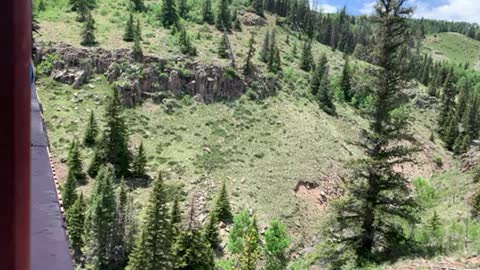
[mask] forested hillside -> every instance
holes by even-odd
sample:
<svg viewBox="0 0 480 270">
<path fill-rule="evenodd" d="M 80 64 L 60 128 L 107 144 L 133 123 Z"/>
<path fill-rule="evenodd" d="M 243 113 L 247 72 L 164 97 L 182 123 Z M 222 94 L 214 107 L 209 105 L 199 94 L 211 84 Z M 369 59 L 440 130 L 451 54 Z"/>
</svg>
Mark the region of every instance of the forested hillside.
<svg viewBox="0 0 480 270">
<path fill-rule="evenodd" d="M 55 168 L 63 182 L 62 198 L 72 255 L 78 269 L 400 269 L 432 265 L 479 268 L 480 232 L 479 140 L 480 30 L 476 24 L 411 19 L 412 10 L 401 0 L 380 1 L 377 13 L 371 16 L 350 16 L 345 8 L 334 14 L 326 14 L 310 7 L 307 0 L 35 0 L 34 13 L 40 32 L 34 35 L 37 82 Z"/>
</svg>

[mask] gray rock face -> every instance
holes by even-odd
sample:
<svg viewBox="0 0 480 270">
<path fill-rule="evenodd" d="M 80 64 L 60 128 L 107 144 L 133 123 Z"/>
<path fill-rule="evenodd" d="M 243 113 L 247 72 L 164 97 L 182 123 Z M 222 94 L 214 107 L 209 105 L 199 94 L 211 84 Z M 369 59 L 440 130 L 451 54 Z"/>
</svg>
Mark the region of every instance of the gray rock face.
<svg viewBox="0 0 480 270">
<path fill-rule="evenodd" d="M 39 62 L 48 54 L 55 54 L 59 57 L 53 64 L 52 78 L 57 81 L 72 85 L 77 88 L 86 83 L 95 74 L 105 74 L 110 83 L 114 83 L 114 87 L 123 97 L 126 105 L 133 106 L 141 102 L 143 98 L 152 96 L 160 92 L 170 93 L 174 96 L 180 96 L 184 94 L 195 96 L 195 100 L 206 102 L 210 102 L 221 99 L 237 98 L 246 92 L 248 82 L 255 82 L 261 97 L 265 94 L 271 86 L 270 82 L 261 78 L 250 78 L 245 81 L 232 69 L 219 66 L 208 66 L 197 63 L 187 63 L 182 71 L 167 67 L 168 60 L 156 56 L 146 55 L 141 63 L 135 62 L 130 56 L 130 50 L 126 49 L 108 50 L 97 48 L 90 49 L 82 48 L 76 48 L 63 44 L 59 44 L 52 47 L 45 47 L 39 46 Z M 184 58 L 171 61 L 182 61 Z"/>
</svg>

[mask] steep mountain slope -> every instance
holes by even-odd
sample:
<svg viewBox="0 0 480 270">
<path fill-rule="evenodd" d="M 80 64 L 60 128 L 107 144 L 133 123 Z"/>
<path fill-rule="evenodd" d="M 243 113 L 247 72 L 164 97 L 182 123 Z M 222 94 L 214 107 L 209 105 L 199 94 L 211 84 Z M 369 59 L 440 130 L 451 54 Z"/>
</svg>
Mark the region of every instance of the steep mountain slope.
<svg viewBox="0 0 480 270">
<path fill-rule="evenodd" d="M 448 32 L 450 33 L 440 33 L 428 35 L 423 42 L 423 52 L 429 54 L 437 61 L 447 61 L 456 64 L 465 65 L 467 62 L 472 69 L 480 70 L 480 41 L 475 40 L 461 34 Z"/>
<path fill-rule="evenodd" d="M 213 195 L 223 180 L 227 182 L 234 210 L 249 209 L 255 211 L 262 229 L 270 219 L 278 218 L 285 222 L 295 241 L 292 247 L 294 254 L 313 252 L 312 246 L 321 238 L 319 227 L 329 200 L 341 193 L 342 180 L 349 176 L 348 163 L 363 154 L 355 144 L 360 130 L 368 125 L 361 112 L 368 109 L 368 104 L 356 108 L 342 102 L 338 88 L 339 74 L 344 63 L 342 54 L 316 42 L 312 45 L 316 60 L 322 52 L 327 54 L 331 68 L 331 80 L 337 99 L 338 117 L 332 117 L 320 110 L 315 97 L 310 94 L 309 88 L 311 75 L 299 69 L 301 49 L 305 41 L 299 33 L 277 26 L 273 17 L 268 15 L 264 26 L 243 26 L 243 32 L 234 31 L 229 35 L 239 70 L 246 57 L 250 32 L 255 32 L 257 52 L 253 60 L 259 71 L 276 79 L 277 89 L 275 94 L 259 99 L 251 90 L 239 98 L 205 104 L 188 95 L 157 102 L 147 98 L 141 105 L 126 109 L 125 114 L 130 134 L 130 149 L 135 150 L 141 141 L 145 146 L 148 158 L 148 174 L 154 178 L 159 171 L 167 171 L 169 191 L 183 193 L 186 197 L 197 196 L 201 221 L 205 218 Z M 436 124 L 435 100 L 425 106 L 425 87 L 413 82 L 408 94 L 413 98 L 410 106 L 413 118 L 412 128 L 418 141 L 421 151 L 416 157 L 418 164 L 408 164 L 399 168 L 411 178 L 424 177 L 435 191 L 416 231 L 419 239 L 425 237 L 433 211 L 444 214 L 441 219 L 447 230 L 452 252 L 459 251 L 464 229 L 455 225 L 467 217 L 465 202 L 471 187 L 470 175 L 458 171 L 456 162 L 442 146 L 439 139 L 429 139 Z M 38 83 L 53 155 L 60 177 L 65 176 L 67 154 L 71 139 L 82 139 L 90 112 L 94 110 L 102 125 L 104 106 L 112 88 L 105 75 L 97 75 L 78 89 L 58 82 L 47 76 L 41 77 Z M 223 66 L 229 66 L 229 60 L 218 58 L 217 49 L 222 33 L 210 26 L 187 22 L 188 31 L 198 51 L 198 57 L 184 58 L 178 49 L 176 38 L 166 29 L 159 27 L 155 17 L 149 13 L 138 15 L 142 22 L 144 52 L 174 61 L 174 66 L 180 70 L 186 69 L 184 62 Z M 80 48 L 80 24 L 75 21 L 75 13 L 67 11 L 67 0 L 53 0 L 47 2 L 50 8 L 40 13 L 42 34 L 38 39 L 48 46 L 55 47 L 60 41 Z M 132 47 L 122 37 L 127 11 L 125 0 L 118 3 L 98 0 L 99 6 L 94 10 L 99 46 L 108 50 Z M 479 61 L 476 42 L 468 43 L 468 49 L 455 50 L 464 40 L 456 34 L 446 33 L 426 38 L 424 46 L 441 60 L 449 59 L 458 63 Z M 283 75 L 278 77 L 268 72 L 258 56 L 265 32 L 275 28 L 282 57 Z M 360 92 L 371 84 L 368 73 L 369 64 L 354 60 L 355 84 Z M 143 208 L 149 188 L 140 186 L 133 190 L 137 210 Z M 479 226 L 470 226 L 471 250 L 478 249 Z M 90 148 L 81 148 L 81 155 L 86 168 L 93 154 Z M 93 181 L 89 178 L 89 184 L 78 188 L 88 194 Z M 157 1 L 147 1 L 155 10 Z M 198 10 L 192 10 L 192 16 L 198 16 Z M 232 1 L 237 7 L 240 1 Z M 248 12 L 243 18 L 253 15 Z"/>
</svg>

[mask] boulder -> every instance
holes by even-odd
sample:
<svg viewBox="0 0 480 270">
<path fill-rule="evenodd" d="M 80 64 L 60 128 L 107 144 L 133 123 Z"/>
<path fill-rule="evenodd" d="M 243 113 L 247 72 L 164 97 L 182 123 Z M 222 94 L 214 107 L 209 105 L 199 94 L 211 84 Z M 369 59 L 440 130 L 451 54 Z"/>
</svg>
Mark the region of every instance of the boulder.
<svg viewBox="0 0 480 270">
<path fill-rule="evenodd" d="M 247 12 L 241 16 L 240 17 L 240 22 L 245 25 L 250 26 L 263 26 L 267 24 L 267 21 L 263 18 L 254 13 Z"/>
</svg>

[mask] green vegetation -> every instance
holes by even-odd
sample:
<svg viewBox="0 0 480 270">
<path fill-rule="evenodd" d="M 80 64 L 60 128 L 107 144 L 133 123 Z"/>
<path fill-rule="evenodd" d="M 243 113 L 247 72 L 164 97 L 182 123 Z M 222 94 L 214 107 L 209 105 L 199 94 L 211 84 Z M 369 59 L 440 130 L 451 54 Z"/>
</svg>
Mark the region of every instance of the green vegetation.
<svg viewBox="0 0 480 270">
<path fill-rule="evenodd" d="M 480 40 L 475 40 L 459 33 L 441 33 L 431 34 L 427 36 L 423 43 L 423 51 L 432 56 L 435 61 L 448 61 L 454 64 L 462 66 L 466 64 L 473 69 L 480 70 Z"/>
<path fill-rule="evenodd" d="M 108 0 L 41 0 L 35 7 L 41 25 L 44 44 L 61 41 L 75 46 L 96 46 L 107 49 L 131 48 L 134 61 L 121 64 L 128 76 L 110 84 L 104 75 L 94 75 L 78 89 L 55 82 L 49 77 L 55 68 L 59 55 L 46 55 L 38 67 L 38 86 L 53 155 L 60 172 L 69 167 L 62 189 L 74 260 L 88 268 L 117 269 L 213 269 L 215 265 L 223 269 L 287 269 L 289 255 L 318 244 L 314 251 L 290 263 L 289 269 L 306 269 L 313 264 L 332 269 L 379 268 L 390 264 L 387 259 L 403 261 L 413 256 L 469 255 L 479 248 L 480 226 L 472 220 L 478 216 L 478 183 L 478 172 L 459 173 L 454 155 L 466 153 L 478 137 L 479 94 L 480 76 L 466 65 L 473 67 L 476 53 L 463 53 L 452 49 L 455 34 L 438 32 L 455 31 L 477 39 L 478 27 L 468 24 L 383 17 L 412 34 L 405 47 L 404 39 L 376 26 L 368 18 L 348 16 L 345 8 L 335 15 L 317 14 L 302 0 L 288 6 L 284 0 L 173 0 L 151 1 L 131 0 L 114 3 Z M 121 87 L 126 86 L 131 74 L 143 78 L 142 62 L 153 59 L 146 54 L 156 54 L 167 61 L 155 68 L 160 78 L 169 78 L 171 68 L 191 80 L 196 79 L 191 67 L 212 65 L 221 69 L 225 78 L 245 80 L 248 90 L 239 98 L 203 103 L 185 92 L 177 95 L 161 90 L 142 94 L 143 101 L 134 107 L 124 108 Z M 332 205 L 329 201 L 340 194 L 339 186 L 346 189 L 346 195 Z M 412 155 L 407 138 L 423 150 Z M 161 170 L 165 180 L 147 181 Z M 259 25 L 243 25 L 244 20 L 258 19 Z M 439 51 L 448 57 L 448 62 L 438 62 Z M 426 52 L 435 46 L 434 57 L 418 54 Z M 466 52 L 479 41 L 468 39 Z M 182 208 L 191 209 L 183 223 Z M 429 43 L 433 33 L 442 41 Z M 266 229 L 262 240 L 258 228 Z M 226 240 L 228 252 L 221 255 Z"/>
</svg>

